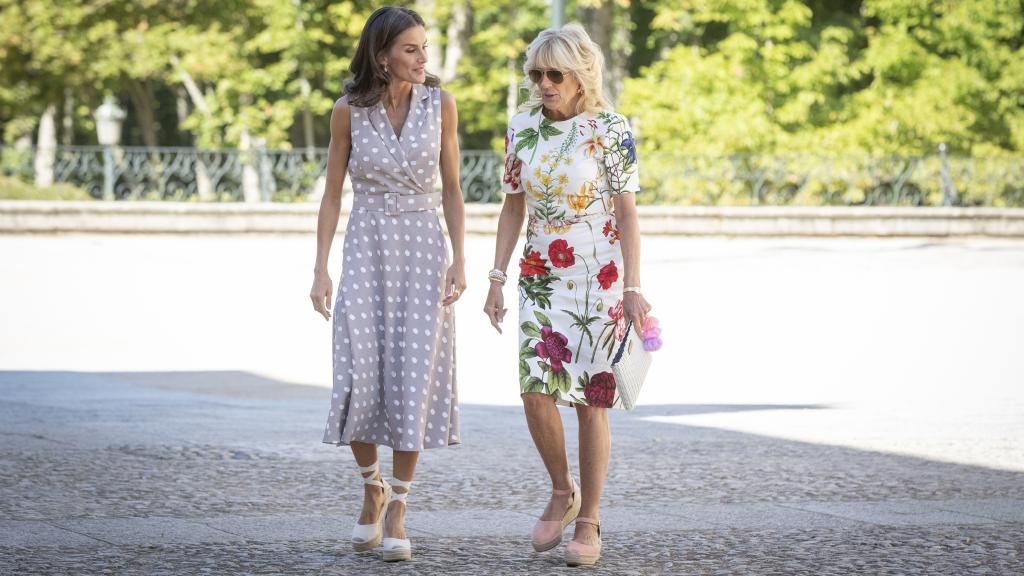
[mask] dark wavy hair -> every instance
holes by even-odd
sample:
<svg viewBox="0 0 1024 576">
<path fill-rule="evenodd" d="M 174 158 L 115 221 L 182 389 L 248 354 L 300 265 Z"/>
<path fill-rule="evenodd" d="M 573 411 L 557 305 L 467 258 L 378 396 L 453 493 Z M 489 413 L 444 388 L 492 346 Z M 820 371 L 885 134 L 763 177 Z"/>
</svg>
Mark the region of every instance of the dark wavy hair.
<svg viewBox="0 0 1024 576">
<path fill-rule="evenodd" d="M 426 26 L 423 18 L 414 11 L 403 7 L 387 6 L 375 10 L 364 25 L 355 53 L 349 68 L 354 78 L 345 82 L 344 91 L 351 105 L 362 107 L 372 106 L 378 103 L 391 81 L 389 74 L 385 73 L 378 61 L 379 56 L 387 52 L 401 33 L 415 26 Z M 425 82 L 426 86 L 440 86 L 440 81 L 438 77 L 428 73 Z"/>
</svg>

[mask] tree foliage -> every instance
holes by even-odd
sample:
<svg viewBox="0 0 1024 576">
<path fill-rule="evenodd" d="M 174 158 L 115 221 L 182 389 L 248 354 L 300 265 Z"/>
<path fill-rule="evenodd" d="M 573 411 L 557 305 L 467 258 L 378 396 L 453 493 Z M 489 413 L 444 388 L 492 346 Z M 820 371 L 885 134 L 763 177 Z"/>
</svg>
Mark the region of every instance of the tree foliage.
<svg viewBox="0 0 1024 576">
<path fill-rule="evenodd" d="M 626 77 L 617 96 L 619 108 L 633 119 L 642 150 L 684 153 L 813 152 L 917 155 L 931 153 L 943 142 L 956 154 L 990 155 L 1024 153 L 1024 9 L 1018 0 L 646 0 L 580 0 L 568 3 L 568 12 L 605 31 L 609 70 Z M 363 23 L 376 4 L 357 0 L 0 0 L 0 120 L 6 142 L 33 131 L 46 107 L 57 105 L 68 142 L 95 142 L 91 113 L 107 94 L 114 94 L 129 111 L 126 142 L 232 147 L 249 138 L 275 148 L 327 143 L 327 115 L 340 90 Z M 546 0 L 429 0 L 414 4 L 426 16 L 438 58 L 431 70 L 452 69 L 445 86 L 457 96 L 464 148 L 500 148 L 508 112 L 523 95 L 518 88 L 525 46 L 549 21 Z"/>
<path fill-rule="evenodd" d="M 679 42 L 635 78 L 627 80 L 621 109 L 635 118 L 643 149 L 697 153 L 765 152 L 819 152 L 917 155 L 933 153 L 944 142 L 952 153 L 986 155 L 1024 152 L 1024 9 L 1018 1 L 953 2 L 942 0 L 866 0 L 859 2 L 776 0 L 677 0 L 658 7 L 652 26 L 663 37 L 671 35 Z"/>
</svg>

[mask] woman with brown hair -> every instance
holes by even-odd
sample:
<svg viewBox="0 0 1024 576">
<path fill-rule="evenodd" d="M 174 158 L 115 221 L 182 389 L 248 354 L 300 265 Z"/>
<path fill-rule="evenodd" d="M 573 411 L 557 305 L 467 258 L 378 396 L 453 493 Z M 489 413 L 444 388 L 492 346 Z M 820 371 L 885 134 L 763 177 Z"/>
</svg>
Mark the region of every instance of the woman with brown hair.
<svg viewBox="0 0 1024 576">
<path fill-rule="evenodd" d="M 423 18 L 407 8 L 387 7 L 376 10 L 366 22 L 350 69 L 353 75 L 332 112 L 326 188 L 319 211 L 313 285 L 310 294 L 314 310 L 331 320 L 332 282 L 327 269 L 328 256 L 338 223 L 344 178 L 350 175 L 355 196 L 345 235 L 342 270 L 333 311 L 333 392 L 323 443 L 350 446 L 364 478 L 363 510 L 351 536 L 355 551 L 380 550 L 384 561 L 411 559 L 411 545 L 404 532 L 405 505 L 420 450 L 459 444 L 453 304 L 465 289 L 463 245 L 464 211 L 460 185 L 456 103 L 450 94 L 440 89 L 438 79 L 427 73 L 426 33 Z M 390 446 L 394 452 L 393 480 L 385 482 L 378 464 L 377 445 Z M 435 209 L 442 206 L 453 253 L 449 259 L 447 242 Z M 439 169 L 442 183 L 440 193 L 433 189 Z"/>
<path fill-rule="evenodd" d="M 601 551 L 599 507 L 610 455 L 611 438 L 606 410 L 622 405 L 611 366 L 612 352 L 624 337 L 628 320 L 641 327 L 650 308 L 640 290 L 640 236 L 634 194 L 639 188 L 634 139 L 626 118 L 614 112 L 602 94 L 603 53 L 579 25 L 545 30 L 528 46 L 523 76 L 531 97 L 510 121 L 506 139 L 506 161 L 502 188 L 506 195 L 498 226 L 494 267 L 489 274 L 491 284 L 484 311 L 498 332 L 506 310 L 502 291 L 506 269 L 527 215 L 526 245 L 519 263 L 519 384 L 529 429 L 552 482 L 552 495 L 532 534 L 534 550 L 547 551 L 561 543 L 563 529 L 575 520 L 575 534 L 564 553 L 569 566 L 597 563 Z M 568 466 L 562 422 L 556 404 L 574 406 L 579 421 L 580 485 L 575 482 Z"/>
</svg>

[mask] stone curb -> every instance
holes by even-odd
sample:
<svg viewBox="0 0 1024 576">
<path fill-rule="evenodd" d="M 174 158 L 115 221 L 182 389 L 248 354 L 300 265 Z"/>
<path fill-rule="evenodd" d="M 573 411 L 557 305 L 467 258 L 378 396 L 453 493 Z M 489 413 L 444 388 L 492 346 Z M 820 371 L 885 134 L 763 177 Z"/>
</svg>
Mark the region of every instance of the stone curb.
<svg viewBox="0 0 1024 576">
<path fill-rule="evenodd" d="M 1024 238 L 1024 209 L 1004 208 L 808 207 L 703 207 L 639 206 L 641 225 L 645 235 L 752 237 L 967 237 Z M 315 233 L 318 205 L 314 203 L 294 204 L 215 204 L 156 202 L 64 202 L 0 201 L 0 234 L 51 234 L 70 233 L 127 234 L 306 234 Z M 495 234 L 501 206 L 494 204 L 466 204 L 466 232 L 474 234 Z M 349 214 L 350 198 L 346 195 L 338 230 L 343 231 Z"/>
</svg>

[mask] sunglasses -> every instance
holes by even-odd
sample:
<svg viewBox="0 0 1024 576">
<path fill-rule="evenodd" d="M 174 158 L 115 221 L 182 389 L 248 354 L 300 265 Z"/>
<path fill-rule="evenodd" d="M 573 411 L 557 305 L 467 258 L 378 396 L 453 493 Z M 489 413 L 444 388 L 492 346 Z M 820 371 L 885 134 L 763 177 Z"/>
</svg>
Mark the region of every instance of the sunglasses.
<svg viewBox="0 0 1024 576">
<path fill-rule="evenodd" d="M 543 71 L 539 69 L 533 69 L 528 72 L 529 78 L 533 83 L 538 84 L 542 81 L 543 76 L 547 76 L 550 81 L 555 84 L 561 84 L 564 79 L 564 74 L 562 71 L 554 70 L 549 70 Z"/>
</svg>

